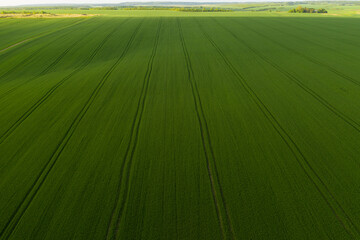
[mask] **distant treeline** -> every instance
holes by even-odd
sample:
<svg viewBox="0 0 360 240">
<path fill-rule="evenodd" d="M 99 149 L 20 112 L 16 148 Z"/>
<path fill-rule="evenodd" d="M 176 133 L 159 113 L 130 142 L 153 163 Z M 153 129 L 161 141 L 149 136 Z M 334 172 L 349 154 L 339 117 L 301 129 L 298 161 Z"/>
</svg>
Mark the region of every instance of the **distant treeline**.
<svg viewBox="0 0 360 240">
<path fill-rule="evenodd" d="M 306 8 L 308 7 L 303 8 L 302 6 L 298 6 L 297 8 L 291 9 L 290 8 L 289 13 L 327 13 L 327 10 L 326 10 L 322 8 L 321 8 L 317 10 L 313 8 Z"/>
<path fill-rule="evenodd" d="M 40 14 L 48 14 L 44 11 L 1 11 L 0 13 L 3 14 L 25 14 L 29 15 Z"/>
<path fill-rule="evenodd" d="M 175 7 L 147 6 L 126 6 L 92 7 L 87 7 L 89 6 L 79 7 L 56 6 L 52 6 L 50 7 L 42 7 L 42 9 L 49 10 L 168 10 L 172 11 L 193 12 L 233 12 L 233 10 L 228 8 L 206 7 Z M 34 10 L 38 10 L 38 8 L 33 8 L 29 7 L 30 8 L 22 8 L 15 9 L 18 11 L 4 11 L 1 13 L 13 14 L 17 13 L 32 14 L 43 14 L 47 13 L 43 11 L 39 12 Z"/>
<path fill-rule="evenodd" d="M 116 7 L 97 7 L 93 8 L 89 8 L 89 10 L 118 10 L 118 8 Z M 83 10 L 85 10 L 84 8 Z"/>
<path fill-rule="evenodd" d="M 196 8 L 186 7 L 178 8 L 180 7 L 146 7 L 141 6 L 137 7 L 122 7 L 118 9 L 125 10 L 168 10 L 173 11 L 192 12 L 231 12 L 233 11 L 229 9 L 217 8 L 206 8 L 200 7 Z"/>
<path fill-rule="evenodd" d="M 161 7 L 133 6 L 126 6 L 124 7 L 100 7 L 88 8 L 84 7 L 78 8 L 75 9 L 82 10 L 167 10 L 174 11 L 193 12 L 232 12 L 234 11 L 230 9 L 218 8 L 211 7 L 213 8 L 195 7 L 197 8 L 191 7 L 181 7 L 183 8 L 175 7 Z M 73 8 L 66 8 L 69 9 L 73 10 Z"/>
</svg>

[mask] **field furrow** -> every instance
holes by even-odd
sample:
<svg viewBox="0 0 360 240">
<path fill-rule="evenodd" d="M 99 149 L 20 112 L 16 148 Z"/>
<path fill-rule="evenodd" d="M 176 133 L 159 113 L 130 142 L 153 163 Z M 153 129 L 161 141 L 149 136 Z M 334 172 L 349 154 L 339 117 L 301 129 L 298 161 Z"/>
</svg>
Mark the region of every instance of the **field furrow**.
<svg viewBox="0 0 360 240">
<path fill-rule="evenodd" d="M 316 59 L 316 58 L 302 53 L 293 48 L 290 48 L 285 45 L 278 42 L 274 41 L 270 38 L 267 37 L 261 33 L 257 32 L 256 33 L 258 34 L 277 44 L 291 52 L 292 52 L 300 56 L 305 59 L 318 65 L 326 68 L 340 77 L 351 82 L 356 85 L 360 86 L 360 82 L 354 78 L 338 70 L 334 67 L 326 63 Z M 328 48 L 318 43 L 311 41 L 311 44 L 314 45 L 314 44 L 331 51 L 337 52 L 337 50 L 332 48 Z M 288 35 L 293 36 L 297 38 L 299 38 L 300 37 L 287 33 L 285 34 Z M 272 29 L 274 29 L 283 33 L 285 33 L 280 30 L 272 27 Z M 307 39 L 301 38 L 303 41 L 307 41 Z"/>
<path fill-rule="evenodd" d="M 48 90 L 37 102 L 33 105 L 18 119 L 12 124 L 10 128 L 5 131 L 0 137 L 0 144 L 14 131 L 15 131 L 18 126 L 24 121 L 26 120 L 28 116 L 32 114 L 36 109 L 52 95 L 54 91 L 71 78 L 90 64 L 93 59 L 101 49 L 103 46 L 113 34 L 117 29 L 115 28 L 114 30 L 109 33 L 97 47 L 91 54 L 84 62 L 83 64 L 57 83 Z"/>
<path fill-rule="evenodd" d="M 196 82 L 194 80 L 194 75 L 192 66 L 186 45 L 183 35 L 180 21 L 178 19 L 178 26 L 179 28 L 181 41 L 187 65 L 188 77 L 191 86 L 194 102 L 199 123 L 204 152 L 206 160 L 206 164 L 212 191 L 214 203 L 215 205 L 219 223 L 223 233 L 223 237 L 226 239 L 235 239 L 235 234 L 232 225 L 229 213 L 226 205 L 226 201 L 223 192 L 219 179 L 214 152 L 212 147 L 210 135 L 207 122 L 202 108 L 201 98 L 199 92 Z M 216 196 L 220 194 L 220 198 Z"/>
<path fill-rule="evenodd" d="M 57 148 L 49 160 L 44 166 L 40 172 L 34 183 L 27 193 L 24 198 L 16 209 L 14 213 L 9 220 L 0 234 L 0 237 L 8 238 L 9 237 L 29 205 L 36 195 L 39 190 L 46 179 L 47 175 L 49 174 L 75 130 L 77 126 L 85 115 L 91 104 L 100 90 L 102 86 L 113 70 L 116 66 L 118 62 L 116 62 L 112 67 L 105 75 L 96 87 L 83 107 L 72 123 L 62 139 L 59 143 Z M 116 28 L 109 33 L 80 68 L 77 69 L 53 87 L 37 102 L 19 119 L 1 136 L 0 144 L 24 121 L 25 121 L 27 117 L 41 105 L 58 87 L 75 74 L 80 71 L 88 65 L 115 31 L 118 29 Z"/>
<path fill-rule="evenodd" d="M 107 239 L 118 239 L 119 233 L 120 224 L 123 217 L 123 212 L 126 207 L 126 203 L 128 198 L 129 190 L 130 173 L 131 171 L 134 154 L 138 143 L 139 130 L 144 109 L 146 100 L 149 83 L 151 76 L 153 68 L 153 64 L 156 54 L 160 35 L 161 27 L 161 18 L 156 33 L 154 46 L 148 63 L 146 72 L 141 89 L 140 98 L 139 98 L 133 123 L 131 124 L 130 140 L 125 152 L 120 171 L 119 177 L 120 181 L 118 189 L 116 193 L 116 203 L 114 207 L 112 212 L 111 217 L 108 228 Z M 129 47 L 131 44 L 129 42 Z"/>
<path fill-rule="evenodd" d="M 219 53 L 228 66 L 241 83 L 244 88 L 249 94 L 279 134 L 286 144 L 291 150 L 299 164 L 313 184 L 315 185 L 321 195 L 327 203 L 330 208 L 349 234 L 353 234 L 352 229 L 356 230 L 356 235 L 360 234 L 360 233 L 356 226 L 351 219 L 344 210 L 338 201 L 330 191 L 326 185 L 312 166 L 299 147 L 291 137 L 286 131 L 273 114 L 258 96 L 254 91 L 247 83 L 244 77 L 241 75 L 227 58 L 226 56 L 213 40 L 209 36 L 200 25 L 200 29 L 201 29 L 205 37 L 211 42 L 214 47 Z M 344 215 L 344 218 L 339 216 Z M 325 193 L 321 190 L 324 189 Z"/>
<path fill-rule="evenodd" d="M 224 26 L 220 25 L 223 29 L 227 30 L 230 34 L 240 42 L 250 49 L 253 53 L 272 66 L 287 77 L 289 80 L 294 82 L 301 88 L 308 93 L 318 101 L 325 107 L 332 112 L 337 116 L 343 120 L 357 131 L 360 132 L 360 125 L 359 123 L 343 113 L 338 109 L 317 93 L 310 88 L 304 84 L 303 84 L 301 80 L 292 74 L 287 71 L 283 68 L 260 53 L 260 52 L 253 48 L 244 41 L 238 37 L 232 32 Z M 257 33 L 262 36 L 265 36 L 260 33 L 256 32 Z M 215 22 L 219 24 L 218 20 Z"/>
<path fill-rule="evenodd" d="M 308 55 L 306 55 L 298 51 L 293 48 L 289 48 L 283 44 L 281 44 L 278 42 L 273 41 L 271 38 L 268 38 L 261 33 L 257 32 L 256 33 L 260 35 L 261 35 L 266 38 L 270 41 L 272 41 L 277 44 L 286 49 L 300 56 L 305 59 L 318 65 L 326 68 L 337 75 L 344 79 L 349 81 L 355 84 L 356 85 L 360 86 L 360 82 L 352 77 L 350 76 L 325 63 L 320 61 L 313 57 Z M 330 47 L 330 51 L 335 51 L 336 53 L 336 49 L 331 49 Z M 326 48 L 324 46 L 319 44 L 322 48 Z M 315 44 L 317 43 L 311 42 L 311 44 Z M 285 34 L 289 35 L 288 33 Z"/>
<path fill-rule="evenodd" d="M 63 30 L 81 23 L 89 19 L 81 19 L 79 20 L 71 20 L 69 21 L 73 22 L 68 25 L 63 26 L 54 30 L 51 26 L 56 24 L 56 23 L 46 26 L 46 30 L 44 31 L 42 31 L 42 29 L 37 29 L 37 31 L 41 31 L 41 33 L 36 35 L 32 35 L 31 37 L 18 41 L 20 40 L 15 40 L 16 42 L 11 44 L 10 46 L 7 46 L 0 50 L 0 54 L 11 49 L 20 45 L 26 45 L 25 43 L 32 41 L 45 36 L 50 35 L 59 31 Z M 6 32 L 6 34 L 8 34 L 12 35 L 11 32 Z M 50 28 L 48 31 L 47 28 Z M 7 39 L 9 38 L 5 38 L 3 39 Z M 33 34 L 33 32 L 30 33 Z"/>
<path fill-rule="evenodd" d="M 72 29 L 71 27 L 75 26 L 80 23 L 76 23 L 64 28 L 62 28 L 57 31 L 67 30 L 73 30 L 69 32 L 66 32 L 58 37 L 58 34 L 55 34 L 55 39 L 49 42 L 45 45 L 42 43 L 27 57 L 20 62 L 10 68 L 0 76 L 0 79 L 6 78 L 9 75 L 15 71 L 19 71 L 19 68 L 24 68 L 24 66 L 28 63 L 36 56 L 40 55 L 42 50 L 52 45 L 57 41 L 66 37 L 70 34 L 79 29 Z M 9 58 L 8 54 L 7 56 L 2 56 L 2 58 Z M 51 36 L 53 34 L 49 34 L 51 38 Z M 53 32 L 55 33 L 58 31 Z M 19 51 L 18 48 L 17 51 Z M 43 40 L 45 39 L 40 39 Z M 13 53 L 8 53 L 11 54 Z"/>
</svg>

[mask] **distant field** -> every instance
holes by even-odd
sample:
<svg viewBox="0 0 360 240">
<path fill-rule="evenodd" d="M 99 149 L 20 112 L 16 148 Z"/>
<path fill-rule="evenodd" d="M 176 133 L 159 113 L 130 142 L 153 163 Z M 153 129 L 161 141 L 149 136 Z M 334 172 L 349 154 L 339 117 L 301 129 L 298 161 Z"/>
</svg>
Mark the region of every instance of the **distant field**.
<svg viewBox="0 0 360 240">
<path fill-rule="evenodd" d="M 153 6 L 146 3 L 141 4 L 138 2 L 128 2 L 129 5 L 121 5 L 109 7 L 112 5 L 102 6 L 87 5 L 60 7 L 62 6 L 50 6 L 41 8 L 33 7 L 28 7 L 8 8 L 0 9 L 0 19 L 3 15 L 2 12 L 10 11 L 21 12 L 25 11 L 32 12 L 40 12 L 44 11 L 47 13 L 59 15 L 66 14 L 76 14 L 97 15 L 117 17 L 138 17 L 151 16 L 155 17 L 164 16 L 172 17 L 181 16 L 264 16 L 292 16 L 295 14 L 288 14 L 288 11 L 299 6 L 316 9 L 325 9 L 329 14 L 321 14 L 323 18 L 328 15 L 333 16 L 360 17 L 360 1 L 300 1 L 296 2 L 281 2 L 227 3 L 206 4 L 192 3 L 182 3 L 166 5 L 166 2 L 153 2 L 158 4 Z M 133 9 L 130 11 L 127 9 Z"/>
<path fill-rule="evenodd" d="M 273 239 L 360 239 L 360 67 L 359 18 L 302 14 L 280 14 L 200 13 L 188 13 L 164 11 L 114 11 L 105 17 L 58 19 L 0 19 L 0 239 Z"/>
<path fill-rule="evenodd" d="M 271 3 L 273 2 L 263 3 L 256 3 L 220 4 L 216 6 L 224 8 L 229 8 L 233 9 L 237 11 L 252 12 L 287 12 L 291 9 L 295 8 L 300 5 L 304 7 L 319 9 L 320 8 L 324 8 L 331 14 L 343 15 L 350 16 L 357 16 L 360 12 L 360 1 L 303 1 L 301 2 L 277 2 Z"/>
</svg>

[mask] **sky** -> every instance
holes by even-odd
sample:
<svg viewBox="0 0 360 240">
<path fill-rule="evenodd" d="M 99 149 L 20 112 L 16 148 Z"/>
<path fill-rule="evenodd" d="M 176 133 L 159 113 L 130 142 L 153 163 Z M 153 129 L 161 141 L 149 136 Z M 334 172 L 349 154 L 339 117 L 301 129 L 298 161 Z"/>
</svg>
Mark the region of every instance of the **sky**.
<svg viewBox="0 0 360 240">
<path fill-rule="evenodd" d="M 116 3 L 127 2 L 131 2 L 131 0 L 0 0 L 0 6 L 13 6 L 20 5 L 41 4 L 50 4 L 48 3 L 55 4 L 59 3 L 68 4 L 72 4 L 95 3 L 99 4 L 104 3 Z M 163 1 L 168 2 L 172 1 L 179 2 L 243 2 L 260 1 L 258 0 L 136 0 L 133 2 L 147 2 L 152 1 L 150 2 L 159 1 L 157 2 Z M 267 0 L 262 0 L 265 1 Z"/>
<path fill-rule="evenodd" d="M 21 5 L 40 4 L 50 4 L 48 3 L 55 4 L 60 3 L 73 4 L 92 3 L 113 3 L 124 2 L 126 1 L 114 0 L 105 1 L 103 0 L 0 0 L 0 6 L 12 6 Z M 143 1 L 145 0 L 141 0 L 139 1 Z"/>
</svg>

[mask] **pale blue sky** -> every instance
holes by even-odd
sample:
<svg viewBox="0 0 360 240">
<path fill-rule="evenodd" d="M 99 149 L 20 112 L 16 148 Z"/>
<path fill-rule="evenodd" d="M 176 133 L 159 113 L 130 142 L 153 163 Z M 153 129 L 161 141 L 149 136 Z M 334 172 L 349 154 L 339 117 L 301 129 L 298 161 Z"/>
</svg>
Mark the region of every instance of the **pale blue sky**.
<svg viewBox="0 0 360 240">
<path fill-rule="evenodd" d="M 61 3 L 72 4 L 91 3 L 115 3 L 124 2 L 126 1 L 112 0 L 107 1 L 101 0 L 0 0 L 0 6 L 9 6 L 20 5 L 39 4 L 54 4 Z"/>
<path fill-rule="evenodd" d="M 10 6 L 36 4 L 50 4 L 48 3 L 55 4 L 59 3 L 68 4 L 72 4 L 91 3 L 95 3 L 99 4 L 104 3 L 115 3 L 128 2 L 132 2 L 131 0 L 0 0 L 0 6 Z M 163 1 L 168 2 L 172 1 L 183 2 L 247 2 L 270 1 L 268 0 L 137 0 L 133 2 L 140 2 L 159 1 L 157 2 Z M 292 1 L 290 0 L 272 0 L 277 2 L 282 1 Z"/>
</svg>

